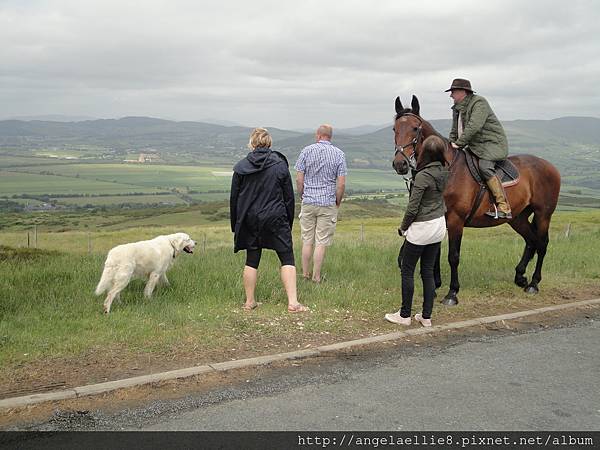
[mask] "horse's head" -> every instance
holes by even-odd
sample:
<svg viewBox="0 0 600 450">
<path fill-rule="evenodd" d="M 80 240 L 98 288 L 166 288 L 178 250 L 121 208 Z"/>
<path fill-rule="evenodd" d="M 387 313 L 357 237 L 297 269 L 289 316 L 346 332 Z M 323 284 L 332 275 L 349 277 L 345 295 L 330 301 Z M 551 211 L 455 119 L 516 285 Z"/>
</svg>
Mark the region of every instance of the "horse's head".
<svg viewBox="0 0 600 450">
<path fill-rule="evenodd" d="M 401 175 L 407 174 L 410 169 L 415 170 L 418 156 L 418 151 L 423 140 L 423 120 L 419 115 L 420 106 L 417 97 L 412 95 L 411 108 L 404 108 L 399 97 L 396 98 L 395 103 L 396 114 L 394 124 L 394 132 L 395 152 L 392 166 L 397 173 Z"/>
</svg>

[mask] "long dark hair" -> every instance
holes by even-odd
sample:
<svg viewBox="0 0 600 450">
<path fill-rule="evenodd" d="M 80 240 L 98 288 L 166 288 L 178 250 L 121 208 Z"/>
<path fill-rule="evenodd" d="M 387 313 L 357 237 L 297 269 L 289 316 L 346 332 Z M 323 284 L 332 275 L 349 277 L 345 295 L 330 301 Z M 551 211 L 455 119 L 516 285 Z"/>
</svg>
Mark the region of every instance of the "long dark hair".
<svg viewBox="0 0 600 450">
<path fill-rule="evenodd" d="M 432 162 L 438 161 L 445 165 L 445 154 L 446 144 L 443 139 L 435 135 L 431 135 L 423 141 L 422 150 L 418 156 L 417 161 L 417 170 L 420 170 L 424 167 Z"/>
</svg>

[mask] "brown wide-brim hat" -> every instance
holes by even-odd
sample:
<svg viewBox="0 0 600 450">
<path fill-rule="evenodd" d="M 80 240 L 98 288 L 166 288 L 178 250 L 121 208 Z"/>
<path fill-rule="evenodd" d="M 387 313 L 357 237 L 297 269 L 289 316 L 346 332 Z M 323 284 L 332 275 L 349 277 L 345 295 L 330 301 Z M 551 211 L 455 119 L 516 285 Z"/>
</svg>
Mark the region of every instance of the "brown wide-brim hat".
<svg viewBox="0 0 600 450">
<path fill-rule="evenodd" d="M 469 80 L 457 78 L 453 80 L 451 85 L 449 89 L 448 89 L 443 92 L 448 92 L 453 90 L 455 89 L 459 89 L 469 91 L 472 93 L 476 92 L 472 89 L 472 88 Z"/>
</svg>

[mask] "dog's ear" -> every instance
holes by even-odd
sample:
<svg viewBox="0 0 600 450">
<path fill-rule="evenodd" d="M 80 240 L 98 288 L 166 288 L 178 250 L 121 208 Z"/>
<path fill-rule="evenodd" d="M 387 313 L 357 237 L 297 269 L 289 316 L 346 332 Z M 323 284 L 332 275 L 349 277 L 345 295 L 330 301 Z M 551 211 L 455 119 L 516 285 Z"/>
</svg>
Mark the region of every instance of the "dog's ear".
<svg viewBox="0 0 600 450">
<path fill-rule="evenodd" d="M 178 233 L 171 236 L 170 237 L 170 242 L 173 247 L 177 252 L 181 252 L 182 251 L 184 246 L 185 238 L 182 234 L 183 233 Z"/>
</svg>

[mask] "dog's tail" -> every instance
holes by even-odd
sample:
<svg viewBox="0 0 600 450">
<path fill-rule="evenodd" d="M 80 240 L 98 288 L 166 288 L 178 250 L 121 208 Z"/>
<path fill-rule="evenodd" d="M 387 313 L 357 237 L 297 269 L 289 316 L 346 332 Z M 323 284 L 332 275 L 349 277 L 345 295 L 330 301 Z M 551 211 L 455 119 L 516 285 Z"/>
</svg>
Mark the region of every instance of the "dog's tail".
<svg viewBox="0 0 600 450">
<path fill-rule="evenodd" d="M 95 290 L 95 294 L 98 296 L 103 294 L 104 292 L 108 290 L 112 283 L 114 275 L 115 268 L 110 266 L 105 266 L 100 280 Z"/>
</svg>

